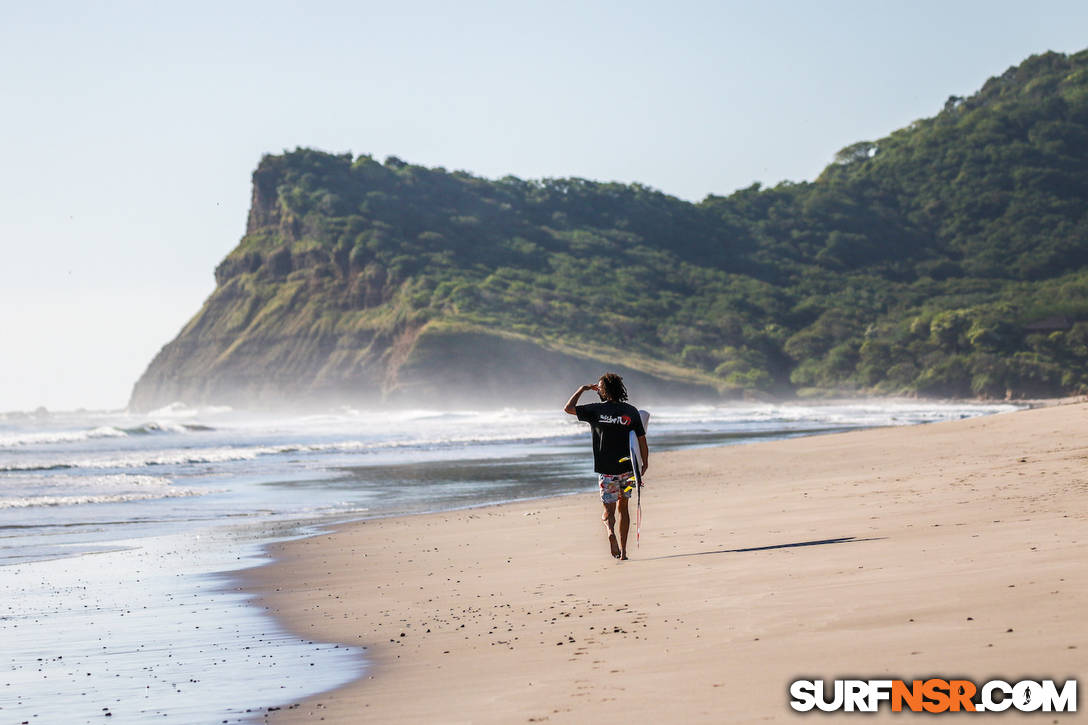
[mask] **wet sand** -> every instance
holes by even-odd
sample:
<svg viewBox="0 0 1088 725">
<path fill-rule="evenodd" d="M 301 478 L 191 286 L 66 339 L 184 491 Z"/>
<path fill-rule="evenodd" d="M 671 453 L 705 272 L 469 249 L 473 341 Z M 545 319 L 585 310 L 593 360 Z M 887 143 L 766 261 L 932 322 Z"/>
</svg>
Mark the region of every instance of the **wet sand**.
<svg viewBox="0 0 1088 725">
<path fill-rule="evenodd" d="M 629 562 L 611 558 L 594 493 L 457 512 L 355 523 L 332 533 L 272 546 L 276 563 L 248 572 L 247 584 L 290 630 L 304 637 L 367 647 L 372 666 L 364 680 L 263 714 L 273 722 L 479 723 L 762 722 L 850 717 L 794 713 L 788 705 L 788 684 L 795 679 L 956 676 L 977 681 L 1081 677 L 1088 671 L 1088 436 L 1088 404 L 1072 404 L 946 423 L 653 455 L 643 495 L 643 534 L 637 549 L 632 528 Z M 1075 722 L 1083 717 L 1081 713 L 976 715 L 971 722 Z M 912 718 L 884 711 L 874 719 Z"/>
</svg>

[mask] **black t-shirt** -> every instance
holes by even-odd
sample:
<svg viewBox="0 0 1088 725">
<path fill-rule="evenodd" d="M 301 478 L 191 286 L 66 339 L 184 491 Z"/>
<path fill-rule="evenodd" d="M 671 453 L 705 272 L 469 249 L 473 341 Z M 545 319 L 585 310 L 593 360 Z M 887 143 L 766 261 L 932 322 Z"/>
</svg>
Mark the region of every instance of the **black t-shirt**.
<svg viewBox="0 0 1088 725">
<path fill-rule="evenodd" d="M 590 424 L 592 429 L 594 462 L 594 470 L 599 473 L 616 475 L 632 471 L 630 461 L 619 462 L 621 458 L 629 457 L 629 431 L 634 430 L 637 436 L 645 436 L 645 429 L 637 409 L 628 403 L 607 401 L 603 402 L 576 406 L 577 418 Z"/>
</svg>

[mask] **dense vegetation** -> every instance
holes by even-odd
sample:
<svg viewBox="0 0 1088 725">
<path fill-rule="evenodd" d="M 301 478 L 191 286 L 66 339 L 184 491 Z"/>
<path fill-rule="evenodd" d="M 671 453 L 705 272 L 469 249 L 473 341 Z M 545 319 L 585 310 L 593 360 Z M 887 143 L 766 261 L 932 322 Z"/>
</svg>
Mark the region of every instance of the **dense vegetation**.
<svg viewBox="0 0 1088 725">
<path fill-rule="evenodd" d="M 815 182 L 750 188 L 691 204 L 647 187 L 573 179 L 485 179 L 461 172 L 304 149 L 264 158 L 254 175 L 255 198 L 248 234 L 216 271 L 220 285 L 241 286 L 254 300 L 244 324 L 266 313 L 287 286 L 311 302 L 306 324 L 329 329 L 446 323 L 621 354 L 629 361 L 659 361 L 727 391 L 912 393 L 947 396 L 1034 396 L 1088 391 L 1088 50 L 1071 56 L 1049 53 L 1029 58 L 966 98 L 951 97 L 940 112 L 881 139 L 845 147 Z"/>
</svg>

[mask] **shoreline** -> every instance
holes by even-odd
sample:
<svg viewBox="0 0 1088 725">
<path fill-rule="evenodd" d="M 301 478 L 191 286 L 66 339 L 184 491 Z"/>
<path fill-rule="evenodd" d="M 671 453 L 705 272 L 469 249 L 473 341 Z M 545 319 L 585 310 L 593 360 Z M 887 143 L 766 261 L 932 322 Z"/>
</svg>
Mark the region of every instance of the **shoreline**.
<svg viewBox="0 0 1088 725">
<path fill-rule="evenodd" d="M 186 531 L 114 541 L 110 549 L 0 566 L 0 591 L 6 603 L 0 626 L 7 666 L 0 706 L 1 722 L 87 722 L 109 716 L 113 722 L 144 722 L 168 717 L 186 722 L 240 722 L 268 697 L 303 696 L 327 687 L 329 670 L 337 672 L 341 683 L 351 680 L 353 651 L 310 643 L 282 634 L 276 621 L 249 604 L 248 595 L 235 589 L 233 575 L 262 562 L 263 541 L 291 536 L 291 527 L 256 523 L 198 527 Z M 230 670 L 230 679 L 219 678 L 218 671 Z"/>
<path fill-rule="evenodd" d="M 267 548 L 273 563 L 240 573 L 245 587 L 290 632 L 306 638 L 367 647 L 368 670 L 362 679 L 264 714 L 274 721 L 475 722 L 621 720 L 635 712 L 700 721 L 779 721 L 798 716 L 787 705 L 787 682 L 800 677 L 967 675 L 976 681 L 1022 675 L 1076 677 L 1086 641 L 1076 613 L 1085 609 L 1087 568 L 1076 556 L 1086 531 L 1085 480 L 1076 469 L 1086 450 L 1077 437 L 1088 406 L 1064 400 L 1050 406 L 946 423 L 875 429 L 744 445 L 660 453 L 653 457 L 644 499 L 644 537 L 628 563 L 609 558 L 593 493 L 335 525 L 330 532 Z M 860 652 L 850 649 L 858 640 L 874 643 Z M 1007 713 L 1004 722 L 1030 716 Z"/>
</svg>

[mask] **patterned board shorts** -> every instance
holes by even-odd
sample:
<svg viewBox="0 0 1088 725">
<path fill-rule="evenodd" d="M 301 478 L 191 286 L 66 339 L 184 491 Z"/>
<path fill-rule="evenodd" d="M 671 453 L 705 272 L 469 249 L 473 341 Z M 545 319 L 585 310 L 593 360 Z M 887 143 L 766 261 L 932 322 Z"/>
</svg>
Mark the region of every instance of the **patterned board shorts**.
<svg viewBox="0 0 1088 725">
<path fill-rule="evenodd" d="M 625 473 L 616 475 L 606 474 L 599 474 L 599 484 L 601 499 L 602 503 L 616 503 L 621 495 L 625 498 L 630 499 L 634 491 L 635 483 L 630 473 Z"/>
</svg>

